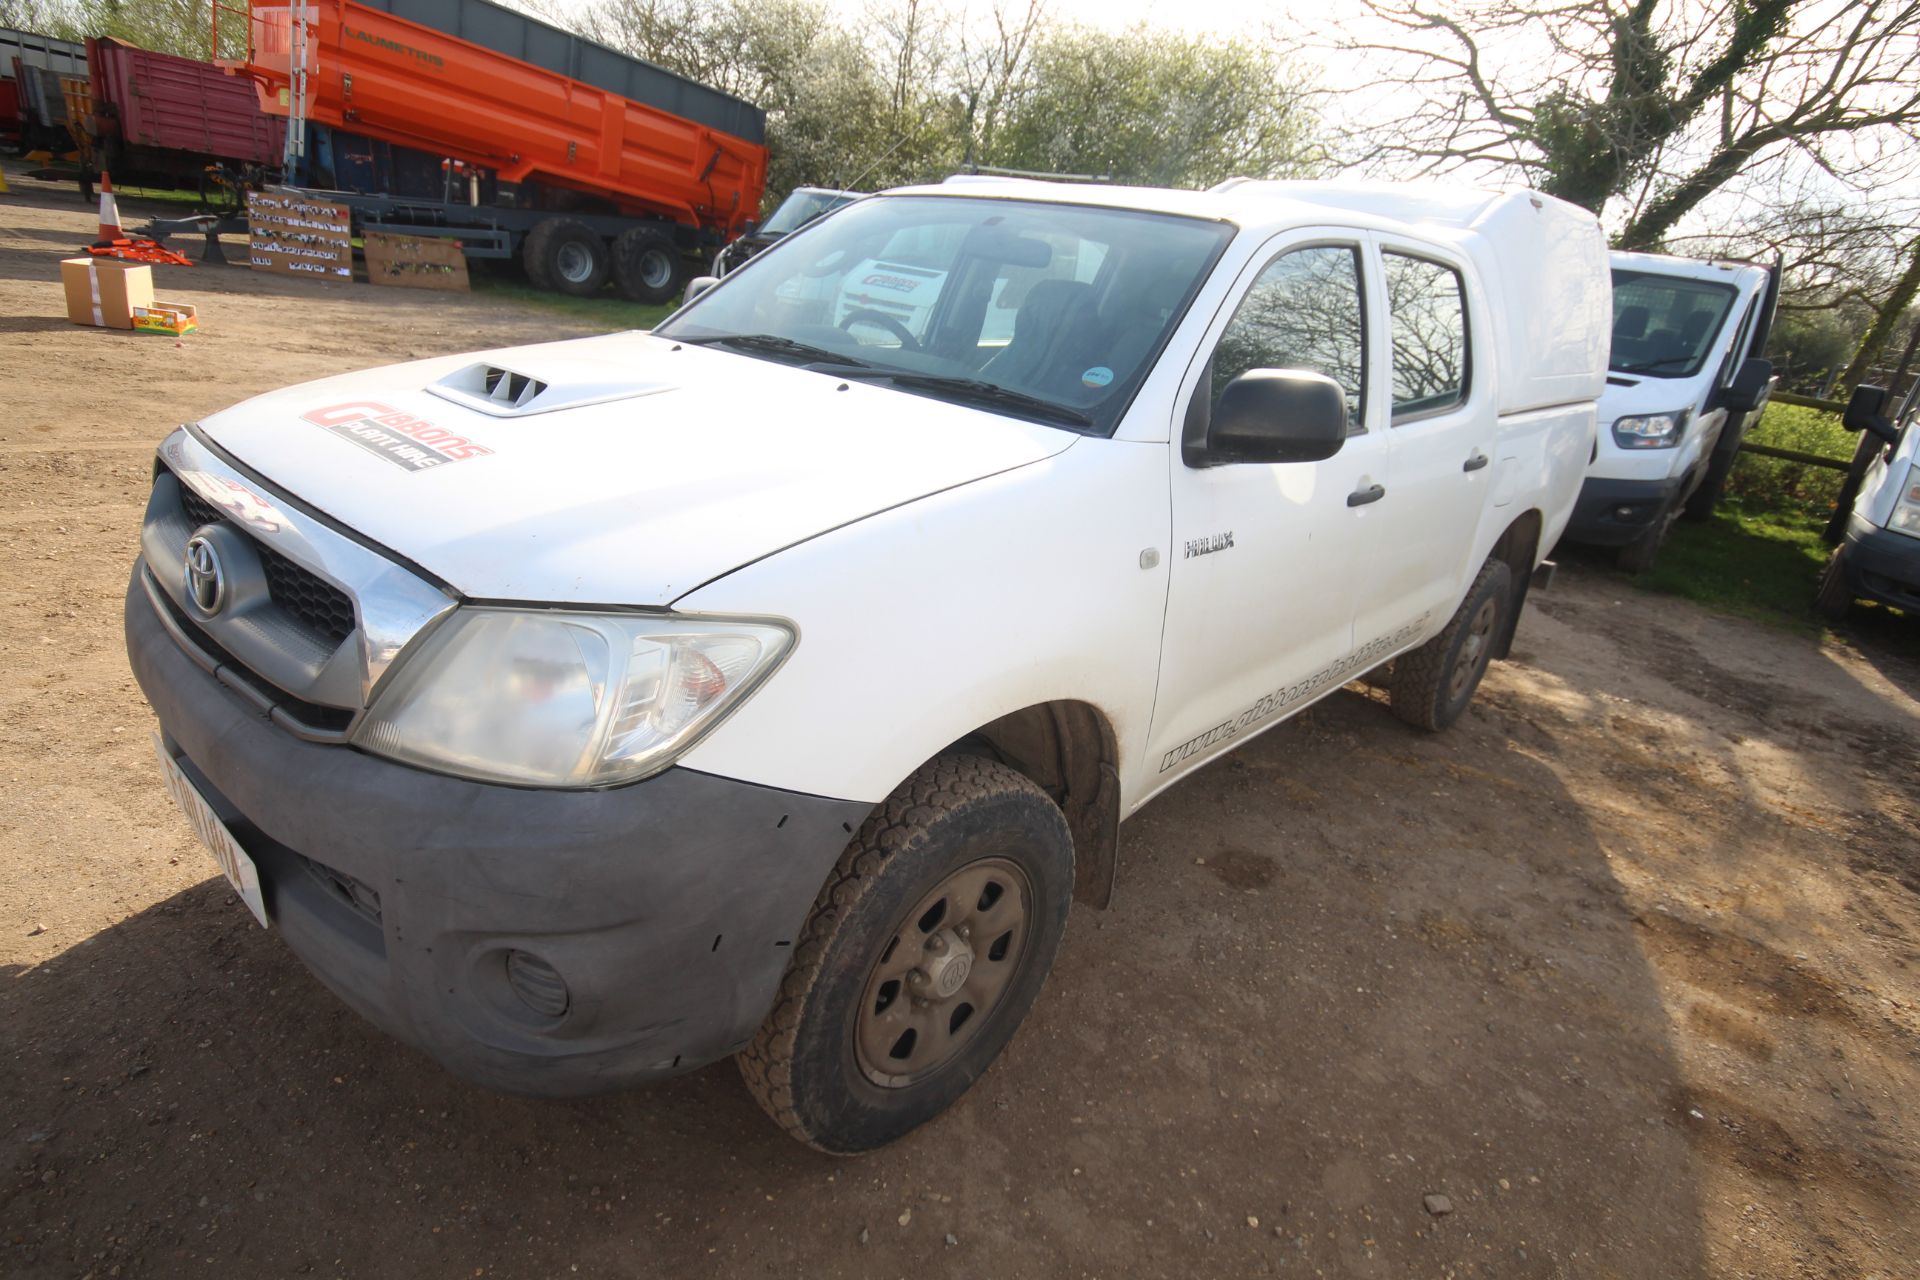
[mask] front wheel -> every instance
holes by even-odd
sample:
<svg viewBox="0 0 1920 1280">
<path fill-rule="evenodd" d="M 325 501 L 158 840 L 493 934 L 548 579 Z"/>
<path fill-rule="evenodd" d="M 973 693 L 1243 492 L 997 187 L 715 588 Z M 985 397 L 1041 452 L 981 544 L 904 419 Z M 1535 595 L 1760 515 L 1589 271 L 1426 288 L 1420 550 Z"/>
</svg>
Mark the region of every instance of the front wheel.
<svg viewBox="0 0 1920 1280">
<path fill-rule="evenodd" d="M 1837 623 L 1845 620 L 1851 608 L 1853 595 L 1844 564 L 1845 545 L 1835 548 L 1821 576 L 1815 601 L 1815 611 L 1827 621 Z"/>
<path fill-rule="evenodd" d="M 1073 882 L 1072 841 L 1062 812 L 1034 782 L 995 760 L 948 754 L 922 767 L 867 819 L 817 899 L 774 1007 L 738 1061 L 749 1090 L 764 1109 L 793 1136 L 824 1152 L 853 1154 L 885 1145 L 932 1118 L 960 1097 L 1003 1050 L 1038 995 L 1063 935 Z"/>
<path fill-rule="evenodd" d="M 542 221 L 527 234 L 521 250 L 523 264 L 530 281 L 540 288 L 580 297 L 589 297 L 597 293 L 606 282 L 610 268 L 609 252 L 605 241 L 582 221 L 567 217 L 553 217 Z"/>
<path fill-rule="evenodd" d="M 1404 722 L 1433 732 L 1447 728 L 1463 714 L 1486 671 L 1512 604 L 1512 571 L 1505 561 L 1490 558 L 1481 568 L 1461 605 L 1443 630 L 1426 644 L 1394 660 L 1390 699 L 1391 711 Z"/>
</svg>

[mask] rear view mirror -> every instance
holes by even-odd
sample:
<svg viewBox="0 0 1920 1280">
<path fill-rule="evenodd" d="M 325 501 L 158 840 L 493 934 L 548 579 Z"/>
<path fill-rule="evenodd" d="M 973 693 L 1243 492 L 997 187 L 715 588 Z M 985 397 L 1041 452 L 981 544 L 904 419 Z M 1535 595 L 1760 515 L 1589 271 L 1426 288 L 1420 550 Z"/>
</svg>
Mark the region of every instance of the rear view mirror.
<svg viewBox="0 0 1920 1280">
<path fill-rule="evenodd" d="M 711 276 L 699 276 L 691 279 L 686 287 L 683 304 L 691 303 L 708 290 L 719 283 L 719 278 Z"/>
<path fill-rule="evenodd" d="M 1875 436 L 1890 445 L 1897 442 L 1899 434 L 1892 422 L 1884 415 L 1890 395 L 1886 388 L 1868 385 L 1856 387 L 1841 421 L 1846 430 L 1857 432 L 1864 431 Z"/>
<path fill-rule="evenodd" d="M 1742 362 L 1729 382 L 1720 393 L 1720 406 L 1733 413 L 1748 413 L 1760 409 L 1770 396 L 1773 373 L 1771 362 L 1763 358 L 1751 357 Z"/>
<path fill-rule="evenodd" d="M 1206 429 L 1206 464 L 1311 462 L 1331 457 L 1341 449 L 1347 434 L 1348 418 L 1345 393 L 1337 382 L 1322 374 L 1300 370 L 1254 369 L 1236 376 L 1225 389 Z"/>
</svg>

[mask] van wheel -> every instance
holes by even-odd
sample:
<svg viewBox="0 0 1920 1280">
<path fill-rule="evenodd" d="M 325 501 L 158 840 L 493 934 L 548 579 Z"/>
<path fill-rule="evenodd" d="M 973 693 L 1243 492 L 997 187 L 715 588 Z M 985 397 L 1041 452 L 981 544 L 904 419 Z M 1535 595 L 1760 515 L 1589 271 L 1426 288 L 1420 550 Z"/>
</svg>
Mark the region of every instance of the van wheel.
<svg viewBox="0 0 1920 1280">
<path fill-rule="evenodd" d="M 864 823 L 815 902 L 773 1009 L 738 1061 L 749 1090 L 769 1115 L 793 1136 L 824 1152 L 853 1155 L 891 1142 L 938 1114 L 962 1095 L 1006 1046 L 1039 993 L 1063 935 L 1073 884 L 1072 840 L 1062 812 L 1036 784 L 997 760 L 944 754 L 911 775 Z"/>
<path fill-rule="evenodd" d="M 1815 611 L 1827 621 L 1837 623 L 1845 620 L 1850 611 L 1854 597 L 1844 566 L 1844 545 L 1835 548 L 1821 576 L 1815 601 Z"/>
<path fill-rule="evenodd" d="M 605 285 L 610 269 L 610 256 L 605 242 L 583 222 L 573 218 L 557 217 L 541 221 L 526 237 L 521 250 L 523 265 L 529 279 L 536 287 L 579 297 L 593 296 Z"/>
<path fill-rule="evenodd" d="M 682 254 L 671 238 L 654 229 L 638 227 L 626 230 L 615 240 L 613 248 L 613 274 L 620 291 L 632 301 L 649 304 L 662 304 L 674 299 L 685 277 Z"/>
<path fill-rule="evenodd" d="M 1402 722 L 1431 731 L 1444 730 L 1457 720 L 1469 704 L 1489 664 L 1511 606 L 1513 573 L 1505 561 L 1490 558 L 1483 566 L 1456 612 L 1443 631 L 1420 647 L 1395 659 L 1390 696 L 1390 709 Z"/>
<path fill-rule="evenodd" d="M 1650 570 L 1682 508 L 1678 501 L 1672 501 L 1662 508 L 1649 527 L 1631 542 L 1621 547 L 1616 554 L 1616 566 L 1625 572 L 1637 574 Z"/>
</svg>

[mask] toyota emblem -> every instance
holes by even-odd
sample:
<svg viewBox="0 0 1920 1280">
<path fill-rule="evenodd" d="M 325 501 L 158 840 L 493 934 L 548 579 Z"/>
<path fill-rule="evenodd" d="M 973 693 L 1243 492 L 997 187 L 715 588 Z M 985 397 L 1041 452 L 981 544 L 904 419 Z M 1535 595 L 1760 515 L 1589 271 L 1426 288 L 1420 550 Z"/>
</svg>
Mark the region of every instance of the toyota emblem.
<svg viewBox="0 0 1920 1280">
<path fill-rule="evenodd" d="M 200 612 L 209 616 L 216 615 L 226 602 L 226 580 L 216 546 L 208 533 L 196 533 L 187 543 L 184 559 L 186 583 L 189 593 Z"/>
</svg>

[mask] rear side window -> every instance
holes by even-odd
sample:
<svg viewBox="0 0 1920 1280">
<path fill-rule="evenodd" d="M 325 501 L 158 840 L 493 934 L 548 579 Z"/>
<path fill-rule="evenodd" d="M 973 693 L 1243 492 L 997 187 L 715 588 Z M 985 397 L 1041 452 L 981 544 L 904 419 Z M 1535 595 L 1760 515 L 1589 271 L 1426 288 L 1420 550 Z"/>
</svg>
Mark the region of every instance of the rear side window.
<svg viewBox="0 0 1920 1280">
<path fill-rule="evenodd" d="M 1401 421 L 1451 408 L 1466 399 L 1470 364 L 1464 283 L 1456 270 L 1432 261 L 1389 252 L 1383 254 L 1383 271 L 1388 294 L 1393 358 L 1392 381 L 1394 421 Z"/>
<path fill-rule="evenodd" d="M 1346 395 L 1350 431 L 1359 429 L 1364 410 L 1365 331 L 1358 249 L 1348 246 L 1317 246 L 1292 250 L 1277 257 L 1261 271 L 1223 333 L 1212 361 L 1211 397 L 1215 409 L 1226 386 L 1238 375 L 1257 368 L 1304 370 L 1324 374 L 1340 384 Z"/>
</svg>

